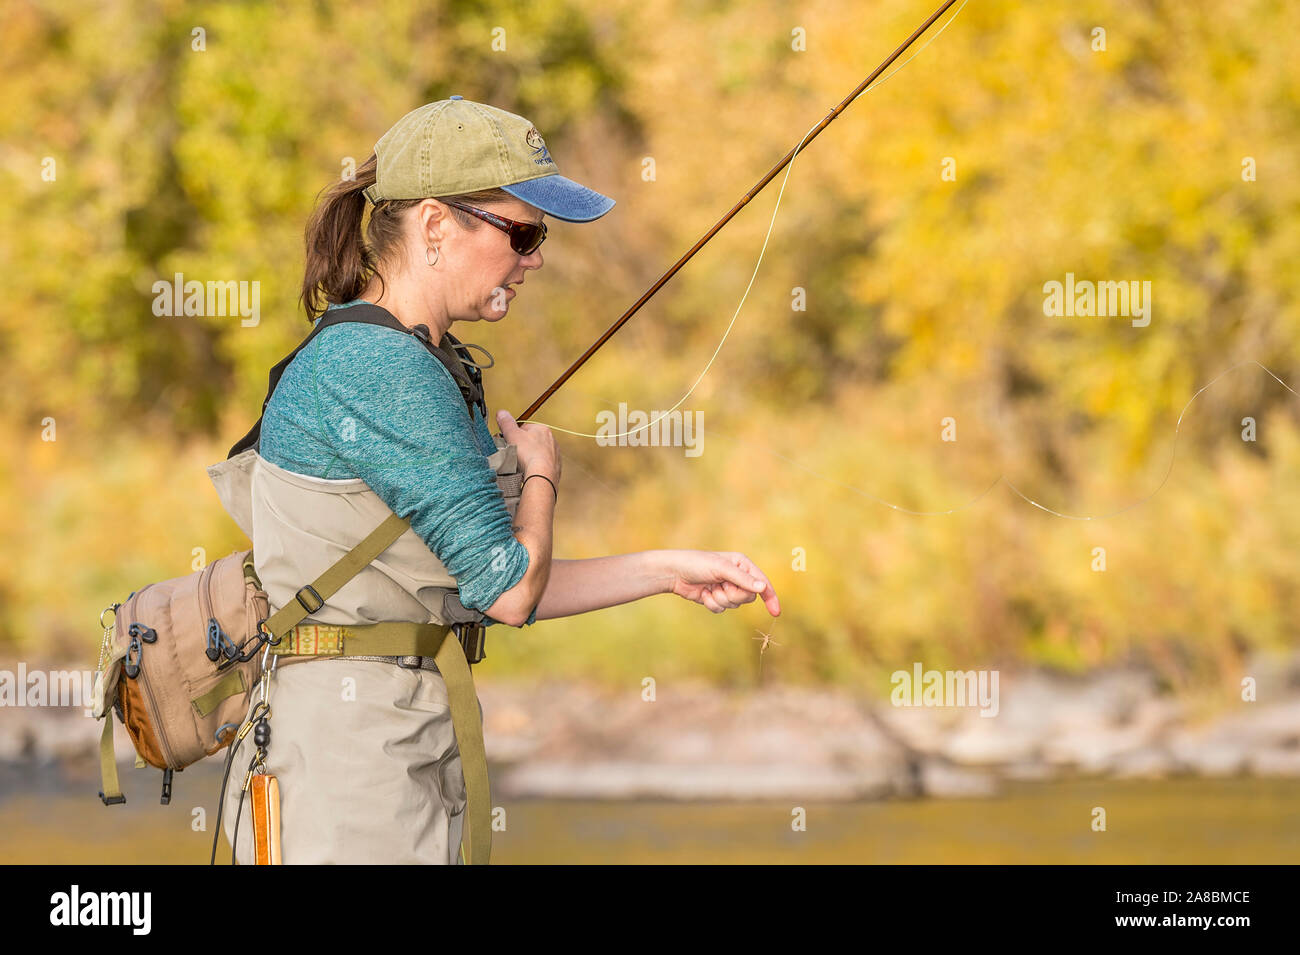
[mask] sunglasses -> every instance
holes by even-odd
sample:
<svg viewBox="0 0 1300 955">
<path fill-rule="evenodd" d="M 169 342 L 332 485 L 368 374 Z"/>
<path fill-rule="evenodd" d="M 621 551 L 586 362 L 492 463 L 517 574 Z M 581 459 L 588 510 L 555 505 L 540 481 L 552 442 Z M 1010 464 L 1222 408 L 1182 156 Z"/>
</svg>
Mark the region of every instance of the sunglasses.
<svg viewBox="0 0 1300 955">
<path fill-rule="evenodd" d="M 512 249 L 521 256 L 529 255 L 536 251 L 546 238 L 547 228 L 545 224 L 518 221 L 499 216 L 481 209 L 455 202 L 445 202 L 449 205 L 471 214 L 508 234 Z"/>
</svg>

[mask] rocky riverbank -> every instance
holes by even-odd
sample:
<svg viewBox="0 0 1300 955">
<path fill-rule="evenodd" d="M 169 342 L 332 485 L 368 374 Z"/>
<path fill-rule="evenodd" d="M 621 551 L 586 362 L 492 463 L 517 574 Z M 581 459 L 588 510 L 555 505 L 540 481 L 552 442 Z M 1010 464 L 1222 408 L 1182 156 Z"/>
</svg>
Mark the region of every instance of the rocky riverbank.
<svg viewBox="0 0 1300 955">
<path fill-rule="evenodd" d="M 1256 666 L 1259 701 L 1232 700 L 1213 720 L 1199 721 L 1186 705 L 1159 693 L 1153 676 L 1137 671 L 1100 672 L 1077 680 L 1040 672 L 1000 673 L 998 714 L 990 719 L 967 707 L 897 706 L 836 690 L 776 686 L 750 692 L 731 692 L 705 686 L 658 685 L 654 701 L 643 700 L 640 685 L 621 693 L 579 684 L 479 681 L 494 791 L 506 798 L 548 798 L 829 801 L 925 796 L 945 798 L 992 795 L 1007 781 L 1084 775 L 1113 778 L 1240 775 L 1300 777 L 1300 657 Z M 78 707 L 16 707 L 0 705 L 0 762 L 7 780 L 21 779 L 20 767 L 95 761 L 100 725 Z M 134 754 L 121 727 L 115 734 L 120 764 L 129 768 Z"/>
</svg>

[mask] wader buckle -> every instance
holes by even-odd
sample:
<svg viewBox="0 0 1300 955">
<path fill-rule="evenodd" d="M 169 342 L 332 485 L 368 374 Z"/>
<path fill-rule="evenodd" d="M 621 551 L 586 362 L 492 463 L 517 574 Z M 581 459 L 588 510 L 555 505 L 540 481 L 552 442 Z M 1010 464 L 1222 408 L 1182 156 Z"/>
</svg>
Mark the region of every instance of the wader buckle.
<svg viewBox="0 0 1300 955">
<path fill-rule="evenodd" d="M 453 625 L 453 630 L 457 635 L 464 651 L 469 664 L 477 664 L 485 658 L 484 648 L 486 628 L 480 623 L 461 623 Z"/>
</svg>

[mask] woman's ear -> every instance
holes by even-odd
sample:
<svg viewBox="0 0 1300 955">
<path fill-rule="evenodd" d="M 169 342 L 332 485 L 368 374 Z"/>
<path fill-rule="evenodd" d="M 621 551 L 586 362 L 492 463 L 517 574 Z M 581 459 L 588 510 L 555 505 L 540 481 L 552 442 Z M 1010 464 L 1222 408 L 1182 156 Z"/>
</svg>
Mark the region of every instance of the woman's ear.
<svg viewBox="0 0 1300 955">
<path fill-rule="evenodd" d="M 448 219 L 446 207 L 436 200 L 430 198 L 423 201 L 417 208 L 417 220 L 419 224 L 419 233 L 427 245 L 437 247 L 446 236 L 446 226 Z"/>
</svg>

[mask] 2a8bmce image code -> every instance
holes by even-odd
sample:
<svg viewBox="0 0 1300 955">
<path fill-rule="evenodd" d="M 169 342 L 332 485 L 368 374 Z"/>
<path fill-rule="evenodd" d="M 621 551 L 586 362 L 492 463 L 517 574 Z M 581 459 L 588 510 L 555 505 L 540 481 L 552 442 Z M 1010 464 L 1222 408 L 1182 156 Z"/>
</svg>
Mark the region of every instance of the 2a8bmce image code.
<svg viewBox="0 0 1300 955">
<path fill-rule="evenodd" d="M 1155 903 L 1191 903 L 1195 904 L 1214 903 L 1250 903 L 1250 890 L 1201 890 L 1189 889 L 1180 891 L 1168 890 L 1157 892 L 1132 892 L 1116 891 L 1115 901 L 1119 903 L 1140 904 L 1146 906 Z"/>
</svg>

